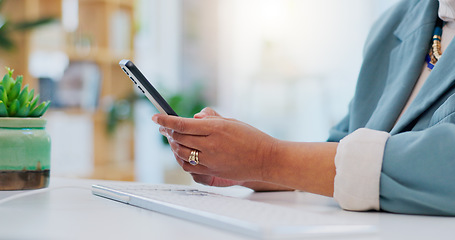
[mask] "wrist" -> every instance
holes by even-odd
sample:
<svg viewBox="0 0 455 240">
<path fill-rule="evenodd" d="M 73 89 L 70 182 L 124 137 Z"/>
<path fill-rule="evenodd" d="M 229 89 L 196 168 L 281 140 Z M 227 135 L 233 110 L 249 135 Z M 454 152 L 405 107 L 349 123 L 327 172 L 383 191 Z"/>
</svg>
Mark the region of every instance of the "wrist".
<svg viewBox="0 0 455 240">
<path fill-rule="evenodd" d="M 277 167 L 276 163 L 280 160 L 279 155 L 280 157 L 280 150 L 283 146 L 284 142 L 278 139 L 273 138 L 265 148 L 264 147 L 261 166 L 261 173 L 258 180 L 260 181 L 269 182 L 273 182 L 274 177 L 273 176 L 276 171 Z"/>
<path fill-rule="evenodd" d="M 264 159 L 263 176 L 262 181 L 269 182 L 294 189 L 305 191 L 327 196 L 333 196 L 333 186 L 335 173 L 334 158 L 336 153 L 337 143 L 328 143 L 324 142 L 320 143 L 303 143 L 283 141 L 277 141 L 271 149 L 266 159 Z"/>
</svg>

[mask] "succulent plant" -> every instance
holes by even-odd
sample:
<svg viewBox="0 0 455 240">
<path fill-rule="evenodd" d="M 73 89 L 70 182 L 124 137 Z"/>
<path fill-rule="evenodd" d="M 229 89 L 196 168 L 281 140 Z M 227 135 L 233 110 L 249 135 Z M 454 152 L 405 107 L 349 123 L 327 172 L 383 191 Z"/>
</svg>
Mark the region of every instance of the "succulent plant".
<svg viewBox="0 0 455 240">
<path fill-rule="evenodd" d="M 28 84 L 22 89 L 23 76 L 17 76 L 16 80 L 12 77 L 14 69 L 6 68 L 8 71 L 0 82 L 0 117 L 41 117 L 46 111 L 50 105 L 50 101 L 43 102 L 38 105 L 39 99 L 39 94 L 34 97 L 34 89 L 29 90 Z"/>
</svg>

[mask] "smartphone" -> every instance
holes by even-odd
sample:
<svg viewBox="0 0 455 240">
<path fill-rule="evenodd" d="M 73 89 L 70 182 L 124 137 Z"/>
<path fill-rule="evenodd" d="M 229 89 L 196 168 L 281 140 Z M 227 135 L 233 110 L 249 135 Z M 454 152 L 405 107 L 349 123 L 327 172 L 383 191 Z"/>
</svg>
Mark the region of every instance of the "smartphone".
<svg viewBox="0 0 455 240">
<path fill-rule="evenodd" d="M 146 78 L 135 65 L 131 60 L 124 59 L 119 62 L 120 67 L 139 89 L 152 103 L 157 109 L 161 113 L 167 114 L 169 115 L 178 116 L 177 114 L 170 106 Z"/>
</svg>

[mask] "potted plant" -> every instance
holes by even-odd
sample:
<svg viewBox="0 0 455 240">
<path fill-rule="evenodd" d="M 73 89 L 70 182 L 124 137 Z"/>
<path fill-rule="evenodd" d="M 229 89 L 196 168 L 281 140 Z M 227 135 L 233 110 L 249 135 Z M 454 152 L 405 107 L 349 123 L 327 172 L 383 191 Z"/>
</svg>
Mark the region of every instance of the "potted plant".
<svg viewBox="0 0 455 240">
<path fill-rule="evenodd" d="M 29 86 L 22 87 L 23 76 L 18 76 L 15 80 L 13 77 L 13 70 L 7 68 L 8 72 L 0 82 L 0 190 L 11 190 L 34 189 L 47 187 L 49 182 L 50 166 L 50 137 L 45 130 L 46 119 L 40 117 L 48 110 L 50 101 L 39 103 L 39 94 L 34 97 L 34 89 L 29 90 Z"/>
</svg>

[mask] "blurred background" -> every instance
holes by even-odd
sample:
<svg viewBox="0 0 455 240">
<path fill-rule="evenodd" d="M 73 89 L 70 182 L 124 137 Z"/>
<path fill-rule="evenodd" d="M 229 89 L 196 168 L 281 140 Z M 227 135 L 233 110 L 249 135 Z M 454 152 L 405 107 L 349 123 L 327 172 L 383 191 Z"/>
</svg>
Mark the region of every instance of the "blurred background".
<svg viewBox="0 0 455 240">
<path fill-rule="evenodd" d="M 47 129 L 52 139 L 52 155 L 51 174 L 55 176 L 126 180 L 160 183 L 191 183 L 191 178 L 179 168 L 169 147 L 158 132 L 158 127 L 150 120 L 156 109 L 138 93 L 117 64 L 122 59 L 132 59 L 181 116 L 190 117 L 205 106 L 211 106 L 224 116 L 240 119 L 279 139 L 295 141 L 325 141 L 330 127 L 337 123 L 346 113 L 348 104 L 353 95 L 356 79 L 361 63 L 363 45 L 372 23 L 397 0 L 120 0 L 2 0 L 0 6 L 0 73 L 5 75 L 4 65 L 15 69 L 15 75 L 24 75 L 25 81 L 40 92 L 42 100 L 52 100 L 51 107 L 44 117 L 48 120 Z"/>
</svg>

